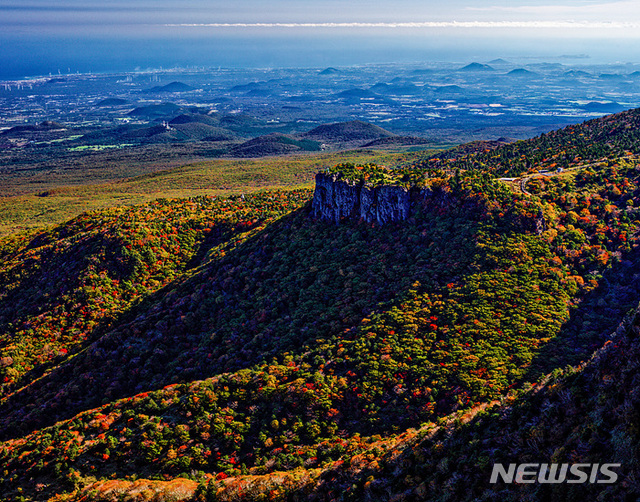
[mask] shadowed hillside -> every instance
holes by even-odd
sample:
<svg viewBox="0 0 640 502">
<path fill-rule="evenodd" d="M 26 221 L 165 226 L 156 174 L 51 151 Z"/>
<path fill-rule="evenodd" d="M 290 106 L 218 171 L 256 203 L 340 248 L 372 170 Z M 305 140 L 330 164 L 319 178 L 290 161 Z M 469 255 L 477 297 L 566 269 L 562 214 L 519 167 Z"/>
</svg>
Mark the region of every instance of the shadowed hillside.
<svg viewBox="0 0 640 502">
<path fill-rule="evenodd" d="M 327 172 L 343 185 L 326 204 L 343 204 L 357 186 L 361 193 L 392 185 L 420 197 L 409 197 L 407 219 L 384 224 L 369 224 L 348 214 L 336 221 L 314 219 L 311 214 L 311 191 L 273 191 L 229 198 L 162 200 L 124 209 L 96 211 L 36 235 L 3 239 L 0 251 L 0 491 L 11 501 L 64 495 L 66 500 L 117 500 L 118 493 L 140 500 L 583 500 L 599 496 L 598 486 L 486 485 L 493 461 L 624 462 L 625 483 L 607 488 L 602 498 L 637 493 L 636 319 L 610 339 L 623 317 L 637 305 L 640 290 L 635 270 L 640 262 L 640 169 L 624 145 L 632 142 L 636 110 L 530 140 L 504 145 L 502 142 L 466 146 L 400 169 L 342 163 Z M 531 162 L 547 162 L 562 147 L 583 149 L 573 171 L 530 176 L 516 189 L 495 177 L 521 167 L 519 152 L 532 152 Z M 607 348 L 596 359 L 573 370 L 604 343 Z M 575 130 L 582 131 L 577 147 L 572 143 Z M 605 160 L 594 161 L 597 152 L 608 152 Z M 546 161 L 534 156 L 546 147 Z"/>
</svg>

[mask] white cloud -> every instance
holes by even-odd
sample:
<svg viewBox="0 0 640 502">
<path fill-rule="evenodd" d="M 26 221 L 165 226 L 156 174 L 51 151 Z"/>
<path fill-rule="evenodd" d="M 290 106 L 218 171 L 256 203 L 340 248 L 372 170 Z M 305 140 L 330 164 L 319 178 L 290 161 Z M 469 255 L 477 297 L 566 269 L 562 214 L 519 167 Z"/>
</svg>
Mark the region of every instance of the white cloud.
<svg viewBox="0 0 640 502">
<path fill-rule="evenodd" d="M 339 22 L 333 23 L 329 22 L 313 23 L 186 23 L 164 24 L 167 27 L 206 28 L 392 28 L 406 28 L 410 29 L 419 28 L 503 28 L 510 29 L 515 28 L 538 29 L 640 29 L 640 22 L 605 22 L 583 21 L 459 21 L 434 21 L 432 22 Z"/>
</svg>

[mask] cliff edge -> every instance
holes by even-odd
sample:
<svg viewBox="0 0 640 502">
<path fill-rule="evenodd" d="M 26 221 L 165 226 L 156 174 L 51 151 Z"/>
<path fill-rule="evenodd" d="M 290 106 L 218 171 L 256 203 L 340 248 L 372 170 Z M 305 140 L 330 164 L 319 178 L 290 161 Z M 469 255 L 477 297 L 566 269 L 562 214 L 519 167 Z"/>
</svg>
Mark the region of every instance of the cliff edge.
<svg viewBox="0 0 640 502">
<path fill-rule="evenodd" d="M 351 179 L 342 172 L 318 173 L 315 178 L 316 184 L 312 206 L 312 217 L 334 222 L 338 225 L 343 219 L 362 220 L 366 222 L 382 224 L 395 221 L 401 221 L 410 217 L 412 210 L 412 205 L 419 200 L 423 200 L 430 190 L 396 184 L 372 183 L 364 177 L 360 179 Z"/>
</svg>

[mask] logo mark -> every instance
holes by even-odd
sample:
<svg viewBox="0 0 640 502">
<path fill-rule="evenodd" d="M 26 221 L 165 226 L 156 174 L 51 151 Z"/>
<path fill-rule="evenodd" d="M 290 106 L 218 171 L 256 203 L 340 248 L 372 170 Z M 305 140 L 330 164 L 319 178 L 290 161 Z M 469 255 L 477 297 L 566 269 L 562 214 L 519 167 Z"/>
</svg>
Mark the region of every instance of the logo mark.
<svg viewBox="0 0 640 502">
<path fill-rule="evenodd" d="M 573 484 L 593 483 L 604 484 L 612 484 L 618 480 L 618 475 L 613 469 L 622 466 L 618 463 L 597 464 L 583 463 L 572 464 L 540 463 L 509 464 L 506 468 L 503 464 L 495 463 L 491 474 L 490 483 L 495 484 L 500 477 L 504 483 L 533 484 L 531 483 L 550 484 L 566 483 Z"/>
</svg>

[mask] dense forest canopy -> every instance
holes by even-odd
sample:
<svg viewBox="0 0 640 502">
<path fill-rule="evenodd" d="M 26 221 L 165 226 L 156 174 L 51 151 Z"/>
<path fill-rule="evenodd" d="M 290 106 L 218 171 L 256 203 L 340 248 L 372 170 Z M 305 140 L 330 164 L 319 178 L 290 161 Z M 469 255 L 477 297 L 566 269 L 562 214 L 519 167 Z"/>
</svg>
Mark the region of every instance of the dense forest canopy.
<svg viewBox="0 0 640 502">
<path fill-rule="evenodd" d="M 114 500 L 137 487 L 155 500 L 170 500 L 177 492 L 192 500 L 332 500 L 341 492 L 344 499 L 405 500 L 520 500 L 532 495 L 520 488 L 490 487 L 483 480 L 494 454 L 507 446 L 513 457 L 560 461 L 607 461 L 607 452 L 626 460 L 626 486 L 539 489 L 534 496 L 619 497 L 623 490 L 637 490 L 637 395 L 636 321 L 631 313 L 638 303 L 640 173 L 636 158 L 640 111 L 633 110 L 485 151 L 469 153 L 454 150 L 395 166 L 341 164 L 328 172 L 357 183 L 429 185 L 429 194 L 409 220 L 381 225 L 350 221 L 338 225 L 310 218 L 311 190 L 270 191 L 246 196 L 159 200 L 129 208 L 93 211 L 46 231 L 3 238 L 0 251 L 0 459 L 0 490 L 8 500 L 38 500 L 59 494 L 61 500 Z M 603 356 L 579 366 L 605 344 Z M 500 181 L 503 176 L 518 177 L 522 184 Z M 627 315 L 617 339 L 610 338 Z M 612 432 L 607 427 L 604 416 L 612 417 Z"/>
</svg>

